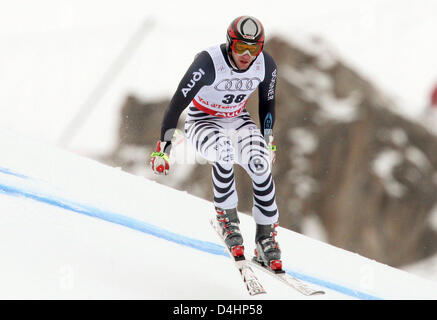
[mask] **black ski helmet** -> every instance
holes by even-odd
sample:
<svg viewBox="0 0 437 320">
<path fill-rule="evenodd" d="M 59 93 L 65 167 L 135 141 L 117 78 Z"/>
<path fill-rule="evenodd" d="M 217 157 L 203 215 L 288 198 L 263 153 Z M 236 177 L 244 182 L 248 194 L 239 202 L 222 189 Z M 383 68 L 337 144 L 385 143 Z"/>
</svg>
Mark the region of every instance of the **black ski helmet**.
<svg viewBox="0 0 437 320">
<path fill-rule="evenodd" d="M 241 40 L 248 43 L 254 43 L 258 42 L 262 44 L 264 43 L 264 38 L 265 38 L 263 26 L 259 20 L 251 16 L 239 16 L 232 21 L 227 30 L 227 44 L 226 42 L 227 49 L 229 52 L 233 40 Z"/>
</svg>

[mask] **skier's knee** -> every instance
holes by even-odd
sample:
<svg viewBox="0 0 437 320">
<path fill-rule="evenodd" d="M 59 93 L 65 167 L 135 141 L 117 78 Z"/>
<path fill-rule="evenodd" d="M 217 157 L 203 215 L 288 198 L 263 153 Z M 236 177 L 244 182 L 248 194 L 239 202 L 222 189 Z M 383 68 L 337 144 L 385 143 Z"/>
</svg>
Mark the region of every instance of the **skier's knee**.
<svg viewBox="0 0 437 320">
<path fill-rule="evenodd" d="M 270 173 L 270 167 L 269 162 L 267 158 L 261 155 L 255 155 L 250 157 L 248 162 L 247 165 L 247 170 L 249 171 L 249 175 L 251 173 L 257 176 L 261 176 Z"/>
<path fill-rule="evenodd" d="M 216 150 L 216 161 L 220 164 L 225 167 L 228 167 L 233 165 L 235 160 L 235 154 L 234 149 L 231 144 L 229 140 L 220 140 L 216 145 L 215 152 Z"/>
</svg>

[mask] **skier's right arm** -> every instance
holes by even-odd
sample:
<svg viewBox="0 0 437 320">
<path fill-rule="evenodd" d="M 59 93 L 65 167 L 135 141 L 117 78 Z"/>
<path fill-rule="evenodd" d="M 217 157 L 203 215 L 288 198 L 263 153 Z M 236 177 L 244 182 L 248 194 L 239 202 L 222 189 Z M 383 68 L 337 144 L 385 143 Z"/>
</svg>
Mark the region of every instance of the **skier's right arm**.
<svg viewBox="0 0 437 320">
<path fill-rule="evenodd" d="M 171 140 L 176 129 L 179 118 L 181 114 L 191 102 L 195 96 L 203 86 L 213 84 L 215 77 L 215 71 L 212 59 L 205 50 L 198 54 L 180 82 L 177 89 L 165 111 L 162 123 L 160 140 L 157 143 L 156 150 L 152 153 L 150 161 L 153 171 L 157 174 L 168 174 L 169 166 L 169 156 L 171 148 Z"/>
</svg>

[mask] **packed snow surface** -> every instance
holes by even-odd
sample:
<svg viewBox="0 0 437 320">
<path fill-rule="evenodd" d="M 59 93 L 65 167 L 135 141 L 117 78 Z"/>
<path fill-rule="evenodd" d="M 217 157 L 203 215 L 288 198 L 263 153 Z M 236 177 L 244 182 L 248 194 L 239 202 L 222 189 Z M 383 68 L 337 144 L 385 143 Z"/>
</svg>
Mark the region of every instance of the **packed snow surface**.
<svg viewBox="0 0 437 320">
<path fill-rule="evenodd" d="M 250 299 L 237 271 L 214 230 L 209 226 L 209 218 L 214 216 L 212 203 L 141 177 L 132 175 L 38 141 L 34 141 L 0 129 L 0 148 L 4 151 L 0 160 L 0 247 L 2 259 L 0 266 L 0 298 L 7 299 Z M 320 296 L 306 297 L 263 272 L 257 274 L 268 293 L 256 299 L 437 299 L 437 283 L 376 262 L 280 227 L 278 239 L 281 246 L 285 270 L 290 274 L 327 293 Z M 251 216 L 240 214 L 242 230 L 248 255 L 252 252 L 255 226 Z"/>
</svg>

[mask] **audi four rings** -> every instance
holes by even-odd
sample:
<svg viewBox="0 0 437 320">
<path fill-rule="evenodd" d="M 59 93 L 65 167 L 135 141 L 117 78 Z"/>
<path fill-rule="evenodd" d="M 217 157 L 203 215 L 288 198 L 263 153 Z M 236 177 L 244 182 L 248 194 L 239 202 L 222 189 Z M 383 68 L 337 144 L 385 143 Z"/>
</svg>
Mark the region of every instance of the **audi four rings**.
<svg viewBox="0 0 437 320">
<path fill-rule="evenodd" d="M 242 78 L 224 79 L 217 84 L 214 88 L 219 91 L 248 91 L 256 89 L 257 87 L 261 81 L 259 78 L 255 77 L 251 78 Z"/>
</svg>

